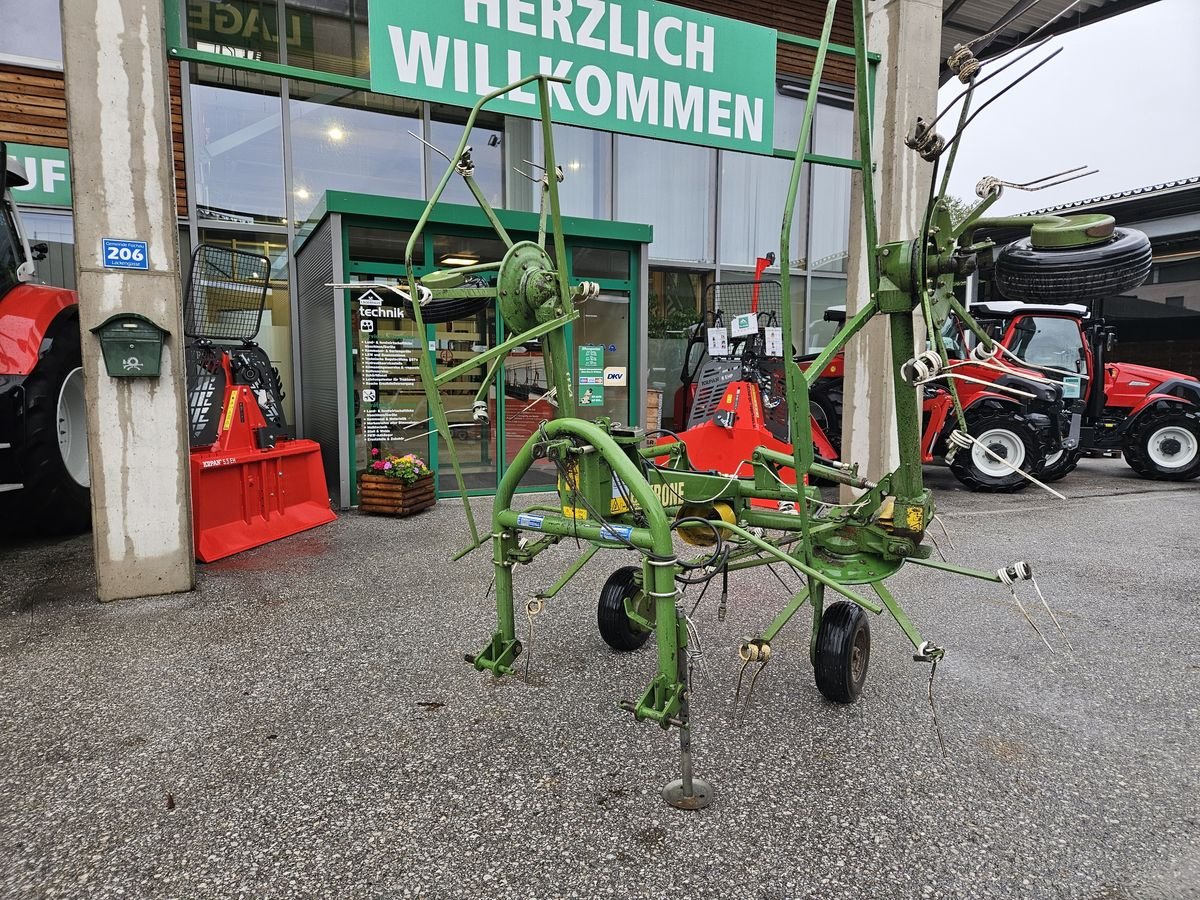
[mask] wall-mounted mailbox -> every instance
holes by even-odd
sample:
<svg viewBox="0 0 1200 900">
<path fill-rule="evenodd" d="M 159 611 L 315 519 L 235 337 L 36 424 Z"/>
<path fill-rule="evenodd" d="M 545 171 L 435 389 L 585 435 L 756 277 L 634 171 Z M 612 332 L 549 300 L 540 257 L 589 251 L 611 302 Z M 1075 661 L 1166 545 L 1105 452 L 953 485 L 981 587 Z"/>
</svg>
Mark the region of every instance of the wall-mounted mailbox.
<svg viewBox="0 0 1200 900">
<path fill-rule="evenodd" d="M 108 374 L 112 377 L 159 377 L 160 373 L 163 340 L 170 333 L 146 317 L 135 313 L 120 313 L 112 316 L 101 324 L 91 329 L 99 338 Z"/>
</svg>

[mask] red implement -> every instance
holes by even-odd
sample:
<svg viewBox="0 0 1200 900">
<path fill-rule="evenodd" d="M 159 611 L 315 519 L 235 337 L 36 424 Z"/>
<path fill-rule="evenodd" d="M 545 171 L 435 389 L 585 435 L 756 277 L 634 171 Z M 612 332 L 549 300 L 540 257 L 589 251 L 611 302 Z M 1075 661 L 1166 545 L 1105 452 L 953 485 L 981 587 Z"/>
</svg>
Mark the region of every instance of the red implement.
<svg viewBox="0 0 1200 900">
<path fill-rule="evenodd" d="M 319 445 L 308 439 L 279 439 L 270 447 L 259 447 L 269 429 L 252 389 L 244 385 L 230 385 L 226 390 L 217 440 L 211 447 L 191 450 L 193 527 L 196 558 L 203 562 L 210 562 L 333 521 Z"/>
</svg>

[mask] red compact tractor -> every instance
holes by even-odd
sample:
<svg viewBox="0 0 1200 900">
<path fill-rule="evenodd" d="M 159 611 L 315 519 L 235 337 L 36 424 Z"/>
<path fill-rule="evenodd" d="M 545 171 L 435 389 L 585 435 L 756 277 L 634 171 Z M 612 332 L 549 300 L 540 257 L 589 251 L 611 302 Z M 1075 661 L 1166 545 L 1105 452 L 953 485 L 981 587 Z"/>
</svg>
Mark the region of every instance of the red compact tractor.
<svg viewBox="0 0 1200 900">
<path fill-rule="evenodd" d="M 86 426 L 77 296 L 71 290 L 34 284 L 35 263 L 46 256 L 45 244 L 29 244 L 9 188 L 28 183 L 19 163 L 8 157 L 5 144 L 0 141 L 0 502 L 4 504 L 5 520 L 46 535 L 85 532 L 91 525 Z"/>
</svg>

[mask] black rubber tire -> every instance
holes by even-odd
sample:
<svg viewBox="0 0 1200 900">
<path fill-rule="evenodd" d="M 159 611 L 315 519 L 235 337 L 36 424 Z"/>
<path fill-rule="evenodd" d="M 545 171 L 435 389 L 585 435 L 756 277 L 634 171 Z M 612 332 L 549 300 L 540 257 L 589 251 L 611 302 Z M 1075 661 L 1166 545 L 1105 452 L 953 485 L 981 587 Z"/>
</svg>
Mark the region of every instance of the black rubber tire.
<svg viewBox="0 0 1200 900">
<path fill-rule="evenodd" d="M 978 410 L 970 410 L 966 413 L 968 432 L 972 437 L 978 437 L 991 431 L 1005 430 L 1010 432 L 1024 444 L 1024 459 L 1019 466 L 1021 470 L 1040 478 L 1042 459 L 1038 432 L 1025 416 L 1015 409 L 991 406 Z M 973 447 L 959 449 L 949 466 L 953 475 L 969 489 L 976 492 L 995 493 L 1012 493 L 1026 488 L 1031 483 L 1016 473 L 1009 471 L 1003 475 L 993 475 L 979 469 L 974 461 Z"/>
<path fill-rule="evenodd" d="M 85 532 L 91 529 L 90 489 L 76 482 L 67 471 L 58 442 L 58 403 L 61 388 L 68 375 L 82 365 L 78 316 L 74 314 L 58 319 L 48 333 L 49 345 L 43 351 L 35 370 L 25 379 L 25 436 L 21 451 L 21 467 L 24 489 L 19 494 L 23 520 L 32 531 L 45 535 L 65 535 Z"/>
<path fill-rule="evenodd" d="M 810 413 L 822 428 L 840 458 L 844 401 L 844 389 L 841 379 L 818 379 L 810 393 Z M 827 385 L 822 383 L 826 381 L 833 382 Z"/>
<path fill-rule="evenodd" d="M 423 321 L 428 324 L 438 324 L 470 317 L 494 302 L 495 297 L 475 297 L 471 298 L 432 299 L 421 306 Z M 412 303 L 401 299 L 400 304 L 408 317 L 412 318 Z"/>
<path fill-rule="evenodd" d="M 818 690 L 828 700 L 838 703 L 852 703 L 859 698 L 866 680 L 870 653 L 870 627 L 865 611 L 854 603 L 842 600 L 832 603 L 824 609 L 817 638 L 814 662 L 815 679 Z"/>
<path fill-rule="evenodd" d="M 1013 301 L 1039 303 L 1084 303 L 1105 297 L 1118 295 L 1142 284 L 1150 273 L 1152 254 L 1150 241 L 1142 232 L 1130 229 L 1115 229 L 1113 236 L 1107 243 L 1081 248 L 1044 250 L 1034 248 L 1028 237 L 1004 246 L 995 257 L 994 283 L 1001 296 Z"/>
<path fill-rule="evenodd" d="M 1142 413 L 1125 438 L 1123 449 L 1124 457 L 1128 465 L 1141 476 L 1149 479 L 1168 481 L 1184 481 L 1200 476 L 1200 449 L 1194 449 L 1200 446 L 1200 413 L 1176 403 Z M 1155 462 L 1150 453 L 1150 446 L 1155 435 L 1168 427 L 1184 429 L 1190 433 L 1195 443 L 1190 461 L 1176 467 L 1166 467 Z"/>
<path fill-rule="evenodd" d="M 619 652 L 628 652 L 639 649 L 652 633 L 630 620 L 625 610 L 625 599 L 633 598 L 643 590 L 638 580 L 639 568 L 627 566 L 618 569 L 611 574 L 600 592 L 597 611 L 597 623 L 601 637 L 611 648 Z"/>
<path fill-rule="evenodd" d="M 1059 480 L 1074 470 L 1082 456 L 1082 452 L 1079 448 L 1072 450 L 1061 450 L 1056 459 L 1048 456 L 1044 461 L 1041 472 L 1036 475 L 1042 482 L 1051 482 Z"/>
</svg>

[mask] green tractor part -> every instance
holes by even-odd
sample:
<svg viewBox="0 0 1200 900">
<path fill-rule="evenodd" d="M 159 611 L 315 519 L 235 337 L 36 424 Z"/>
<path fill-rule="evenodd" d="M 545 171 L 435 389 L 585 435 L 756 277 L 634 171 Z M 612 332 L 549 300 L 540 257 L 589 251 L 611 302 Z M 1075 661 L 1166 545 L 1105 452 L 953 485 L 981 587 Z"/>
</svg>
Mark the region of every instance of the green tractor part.
<svg viewBox="0 0 1200 900">
<path fill-rule="evenodd" d="M 946 179 L 929 206 L 922 235 L 908 242 L 877 243 L 863 0 L 853 0 L 858 134 L 868 253 L 869 298 L 805 372 L 786 352 L 784 363 L 790 419 L 790 455 L 761 447 L 752 454 L 750 476 L 732 477 L 694 470 L 682 441 L 665 439 L 651 447 L 642 429 L 577 418 L 566 327 L 598 289 L 592 283 L 569 284 L 548 99 L 552 75 L 531 76 L 481 98 L 468 116 L 459 145 L 407 243 L 407 286 L 392 288 L 409 299 L 419 334 L 429 313 L 443 301 L 492 296 L 509 338 L 470 361 L 437 373 L 429 354 L 420 354 L 420 374 L 433 419 L 461 488 L 464 482 L 438 387 L 467 367 L 497 366 L 510 350 L 540 337 L 559 413 L 530 437 L 505 473 L 493 502 L 491 529 L 481 537 L 462 489 L 471 540 L 456 560 L 491 539 L 496 599 L 497 628 L 482 650 L 466 658 L 477 670 L 512 674 L 524 648 L 517 635 L 514 570 L 566 538 L 591 545 L 549 590 L 520 610 L 531 617 L 602 550 L 636 551 L 641 564 L 615 570 L 599 598 L 597 619 L 603 639 L 617 651 L 634 651 L 653 636 L 657 669 L 640 696 L 619 703 L 637 719 L 680 732 L 681 777 L 667 785 L 662 796 L 674 807 L 697 810 L 712 802 L 712 787 L 692 772 L 688 676 L 691 624 L 680 605 L 680 586 L 778 562 L 795 570 L 807 586 L 789 599 L 760 635 L 741 644 L 743 665 L 769 660 L 771 641 L 805 605 L 812 610 L 810 652 L 820 690 L 831 700 L 851 703 L 862 689 L 870 643 L 867 615 L 887 612 L 908 639 L 916 660 L 936 664 L 945 650 L 925 639 L 883 582 L 906 564 L 1009 585 L 1033 576 L 1025 563 L 985 572 L 933 560 L 925 536 L 936 511 L 933 497 L 922 481 L 917 392 L 906 380 L 915 354 L 913 311 L 920 310 L 940 362 L 948 364 L 940 328 L 953 309 L 990 351 L 993 345 L 954 294 L 989 241 L 975 242 L 975 229 L 999 222 L 1046 226 L 1048 243 L 1068 247 L 1104 242 L 1104 222 L 1057 217 L 987 220 L 982 215 L 1000 194 L 998 185 L 959 223 L 952 223 L 945 200 Z M 890 319 L 900 464 L 897 469 L 868 479 L 855 464 L 823 465 L 812 458 L 808 388 L 832 357 L 877 315 Z M 528 84 L 536 84 L 545 153 L 539 242 L 512 242 L 474 182 L 468 137 L 479 111 L 492 99 Z M 451 176 L 462 176 L 507 249 L 502 260 L 415 277 L 412 253 Z M 791 221 L 816 104 L 806 105 L 781 233 L 783 347 L 794 347 L 789 263 Z M 551 464 L 557 475 L 556 501 L 517 507 L 517 487 L 537 460 Z M 783 479 L 786 472 L 851 486 L 862 493 L 853 505 L 827 505 L 804 477 Z M 814 97 L 828 53 L 837 0 L 829 0 L 809 92 Z M 463 274 L 494 275 L 494 287 L 464 287 Z M 700 548 L 695 558 L 680 558 L 674 537 Z M 927 132 L 918 143 L 923 154 L 935 143 Z M 554 257 L 544 249 L 547 236 L 554 241 Z"/>
</svg>

